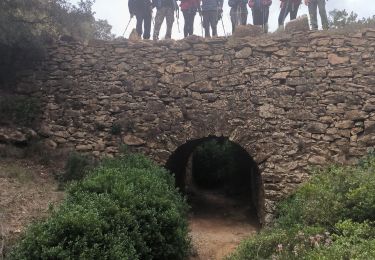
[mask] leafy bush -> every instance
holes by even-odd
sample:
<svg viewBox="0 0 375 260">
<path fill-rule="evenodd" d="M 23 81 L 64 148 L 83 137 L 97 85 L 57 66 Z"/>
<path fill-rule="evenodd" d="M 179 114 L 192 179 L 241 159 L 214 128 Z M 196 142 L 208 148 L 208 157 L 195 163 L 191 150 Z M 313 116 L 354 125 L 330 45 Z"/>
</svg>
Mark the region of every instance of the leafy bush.
<svg viewBox="0 0 375 260">
<path fill-rule="evenodd" d="M 75 180 L 79 180 L 83 179 L 83 177 L 87 175 L 90 168 L 93 164 L 92 160 L 86 155 L 79 154 L 79 153 L 74 152 L 69 155 L 69 156 L 65 165 L 65 168 L 63 173 L 59 176 L 61 181 L 65 182 Z"/>
<path fill-rule="evenodd" d="M 230 258 L 235 259 L 329 259 L 375 259 L 375 156 L 371 155 L 356 166 L 333 166 L 316 172 L 308 183 L 304 184 L 297 192 L 279 205 L 278 216 L 273 228 L 264 231 L 252 238 L 245 240 L 238 249 Z"/>
<path fill-rule="evenodd" d="M 189 248 L 188 229 L 186 217 L 187 211 L 187 204 L 174 187 L 173 177 L 165 170 L 157 166 L 144 157 L 137 155 L 128 155 L 117 159 L 107 159 L 98 167 L 91 171 L 89 175 L 84 179 L 71 185 L 68 191 L 68 195 L 62 206 L 53 212 L 51 216 L 45 221 L 34 225 L 29 228 L 24 238 L 14 250 L 11 256 L 12 259 L 185 259 Z"/>
<path fill-rule="evenodd" d="M 92 6 L 95 1 L 91 0 L 81 0 L 75 5 L 70 4 L 69 1 L 63 0 L 1 0 L 0 6 L 0 89 L 12 90 L 13 82 L 19 75 L 21 71 L 33 69 L 45 56 L 45 46 L 53 40 L 63 35 L 68 35 L 81 40 L 99 39 L 108 40 L 113 39 L 114 35 L 111 32 L 111 27 L 106 20 L 95 20 Z"/>
<path fill-rule="evenodd" d="M 6 96 L 4 97 L 0 97 L 0 123 L 7 124 L 14 124 L 24 126 L 30 126 L 35 120 L 39 115 L 41 111 L 39 99 L 23 96 Z"/>
<path fill-rule="evenodd" d="M 282 227 L 287 227 L 293 225 L 298 225 L 302 226 L 309 225 L 320 225 L 329 227 L 333 227 L 339 220 L 351 219 L 355 221 L 362 222 L 366 220 L 375 221 L 375 184 L 375 155 L 362 161 L 359 165 L 352 167 L 332 166 L 326 169 L 317 171 L 311 180 L 298 190 L 298 192 L 285 201 L 281 203 L 277 223 Z"/>
<path fill-rule="evenodd" d="M 277 259 L 299 259 L 298 257 L 305 252 L 306 252 L 317 246 L 316 241 L 322 244 L 330 241 L 330 237 L 324 233 L 324 228 L 318 227 L 306 227 L 303 231 L 296 229 L 266 229 L 256 236 L 245 240 L 231 257 L 231 259 L 237 260 L 248 259 L 270 259 L 268 258 Z"/>
</svg>

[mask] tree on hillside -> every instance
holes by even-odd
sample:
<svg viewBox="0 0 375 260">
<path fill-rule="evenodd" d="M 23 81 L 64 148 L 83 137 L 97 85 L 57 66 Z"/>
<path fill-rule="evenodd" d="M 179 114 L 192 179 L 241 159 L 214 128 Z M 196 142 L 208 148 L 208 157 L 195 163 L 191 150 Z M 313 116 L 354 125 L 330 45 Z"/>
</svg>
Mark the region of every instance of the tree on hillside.
<svg viewBox="0 0 375 260">
<path fill-rule="evenodd" d="M 354 13 L 353 11 L 349 13 L 344 9 L 345 10 L 341 10 L 335 9 L 329 12 L 329 19 L 330 27 L 333 28 L 342 28 L 353 25 L 375 25 L 375 15 L 371 17 L 358 19 L 358 14 Z"/>
<path fill-rule="evenodd" d="M 0 0 L 0 58 L 0 88 L 4 88 L 5 83 L 18 71 L 23 69 L 17 61 L 22 60 L 23 65 L 28 61 L 32 61 L 43 57 L 44 47 L 46 43 L 63 35 L 68 35 L 78 40 L 85 41 L 92 39 L 101 39 L 108 40 L 115 37 L 111 32 L 111 27 L 106 20 L 95 20 L 92 8 L 95 0 L 82 0 L 76 5 L 72 5 L 65 0 Z"/>
</svg>

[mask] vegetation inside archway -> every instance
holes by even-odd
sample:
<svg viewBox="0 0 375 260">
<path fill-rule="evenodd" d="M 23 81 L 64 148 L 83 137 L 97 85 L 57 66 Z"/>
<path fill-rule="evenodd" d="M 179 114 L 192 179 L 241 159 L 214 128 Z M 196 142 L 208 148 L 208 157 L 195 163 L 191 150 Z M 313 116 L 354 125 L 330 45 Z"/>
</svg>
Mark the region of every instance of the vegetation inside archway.
<svg viewBox="0 0 375 260">
<path fill-rule="evenodd" d="M 229 195 L 250 192 L 251 172 L 253 164 L 248 154 L 239 146 L 227 140 L 212 139 L 201 144 L 194 151 L 192 157 L 192 172 L 193 182 L 197 187 L 205 189 L 221 189 Z"/>
<path fill-rule="evenodd" d="M 191 207 L 191 213 L 196 215 L 220 217 L 220 215 L 227 215 L 228 212 L 239 213 L 244 221 L 262 222 L 262 184 L 257 165 L 248 152 L 239 145 L 230 141 L 224 137 L 218 137 L 210 136 L 206 138 L 192 140 L 179 147 L 172 155 L 169 159 L 166 166 L 176 177 L 176 186 L 187 195 L 188 201 Z"/>
</svg>

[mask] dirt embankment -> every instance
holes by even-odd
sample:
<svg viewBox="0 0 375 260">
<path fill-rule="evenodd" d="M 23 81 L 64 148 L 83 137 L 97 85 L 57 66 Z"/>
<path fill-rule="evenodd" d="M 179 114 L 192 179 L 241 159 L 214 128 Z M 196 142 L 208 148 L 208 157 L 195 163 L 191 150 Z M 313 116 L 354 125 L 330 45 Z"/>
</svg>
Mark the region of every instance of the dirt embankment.
<svg viewBox="0 0 375 260">
<path fill-rule="evenodd" d="M 63 192 L 58 190 L 58 184 L 51 174 L 51 170 L 43 166 L 27 160 L 17 160 L 0 158 L 0 249 L 0 260 L 2 254 L 6 253 L 14 242 L 22 233 L 29 224 L 38 219 L 42 218 L 48 214 L 49 206 L 56 204 L 62 200 L 64 196 Z"/>
</svg>

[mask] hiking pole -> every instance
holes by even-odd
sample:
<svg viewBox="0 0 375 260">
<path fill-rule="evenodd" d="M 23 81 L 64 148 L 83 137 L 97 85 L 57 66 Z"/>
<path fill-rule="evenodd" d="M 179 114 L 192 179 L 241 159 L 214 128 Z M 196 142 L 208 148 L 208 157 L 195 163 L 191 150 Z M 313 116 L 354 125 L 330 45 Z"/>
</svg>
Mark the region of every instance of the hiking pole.
<svg viewBox="0 0 375 260">
<path fill-rule="evenodd" d="M 122 35 L 123 38 L 132 20 L 133 16 L 131 16 L 129 21 Z"/>
<path fill-rule="evenodd" d="M 239 25 L 240 25 L 241 21 L 240 23 L 241 16 L 240 18 L 241 12 L 243 10 L 240 10 L 240 5 L 238 3 L 237 9 L 236 23 L 235 21 L 236 27 Z"/>
<path fill-rule="evenodd" d="M 262 6 L 262 28 L 264 34 L 265 32 L 265 8 L 266 7 Z"/>
<path fill-rule="evenodd" d="M 200 14 L 201 23 L 201 27 L 202 37 L 204 37 L 204 33 L 203 22 L 202 14 Z"/>
<path fill-rule="evenodd" d="M 221 21 L 223 29 L 223 31 L 226 38 L 227 36 L 224 25 L 223 18 L 221 15 Z"/>
<path fill-rule="evenodd" d="M 180 33 L 179 19 L 179 9 L 177 9 L 176 12 L 177 23 L 178 29 L 178 33 Z"/>
</svg>

